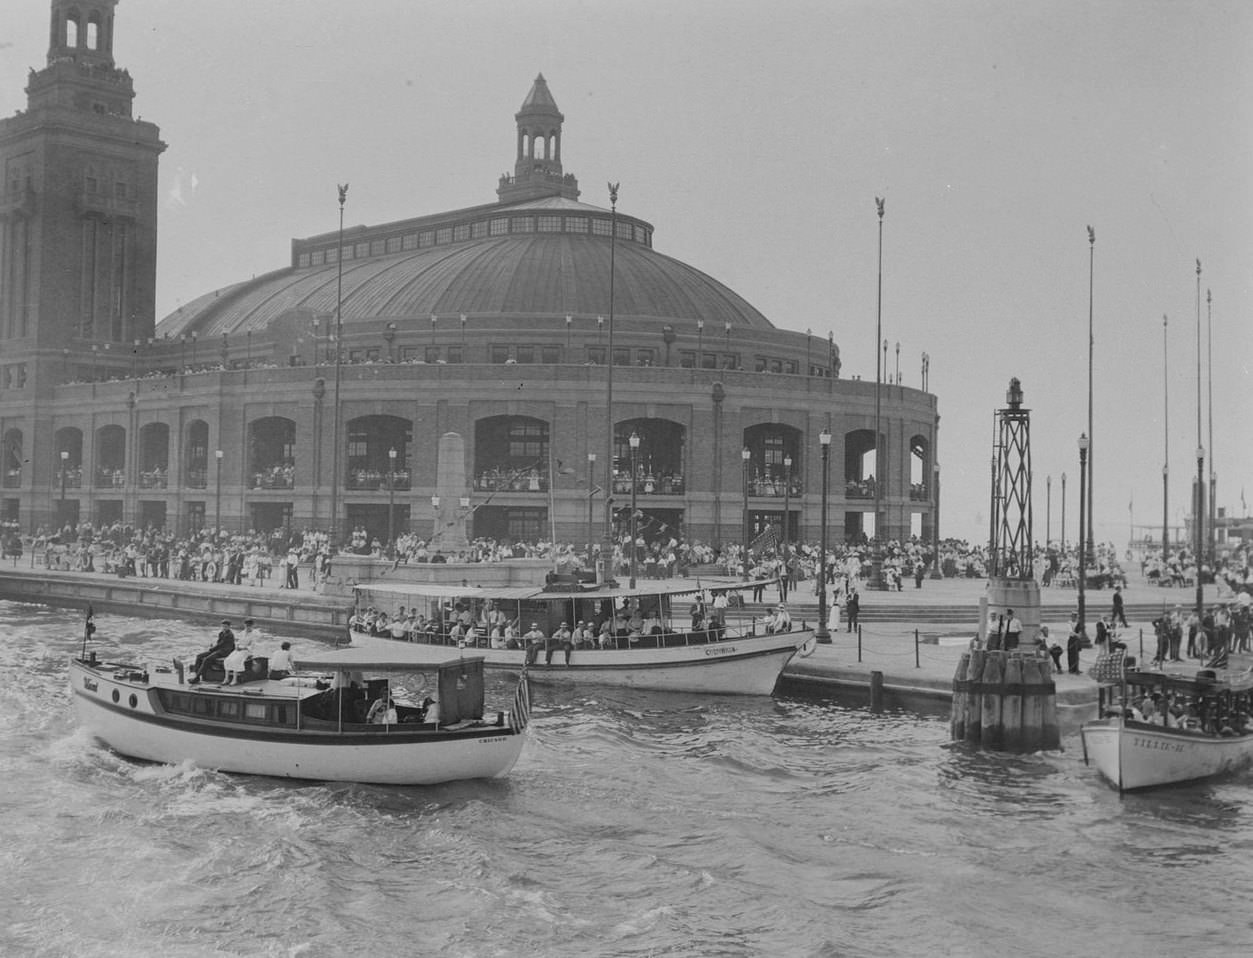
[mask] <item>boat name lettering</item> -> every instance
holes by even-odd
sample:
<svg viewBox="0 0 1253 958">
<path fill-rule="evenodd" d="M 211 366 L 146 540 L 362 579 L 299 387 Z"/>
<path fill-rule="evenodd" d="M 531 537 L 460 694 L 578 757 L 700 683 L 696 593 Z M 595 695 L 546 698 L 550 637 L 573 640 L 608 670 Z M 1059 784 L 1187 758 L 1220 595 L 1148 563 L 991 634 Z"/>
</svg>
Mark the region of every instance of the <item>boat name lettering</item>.
<svg viewBox="0 0 1253 958">
<path fill-rule="evenodd" d="M 1156 740 L 1140 736 L 1133 736 L 1133 744 L 1135 747 L 1154 750 L 1165 750 L 1180 753 L 1184 751 L 1182 743 Z"/>
<path fill-rule="evenodd" d="M 84 677 L 84 687 L 89 691 L 95 692 L 98 691 L 98 683 L 94 678 Z"/>
<path fill-rule="evenodd" d="M 717 656 L 723 656 L 733 654 L 737 651 L 733 644 L 728 646 L 718 646 L 706 648 L 705 653 L 706 657 Z"/>
<path fill-rule="evenodd" d="M 479 739 L 480 744 L 486 744 L 497 743 L 506 741 L 507 737 L 505 736 L 497 736 L 493 737 Z"/>
</svg>

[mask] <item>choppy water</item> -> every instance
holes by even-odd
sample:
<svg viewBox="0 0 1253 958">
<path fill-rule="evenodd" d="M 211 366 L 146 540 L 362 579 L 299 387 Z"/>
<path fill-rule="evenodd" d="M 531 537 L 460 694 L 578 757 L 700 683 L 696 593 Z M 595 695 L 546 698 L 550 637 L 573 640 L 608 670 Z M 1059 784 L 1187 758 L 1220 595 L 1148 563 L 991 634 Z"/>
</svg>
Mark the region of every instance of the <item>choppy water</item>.
<svg viewBox="0 0 1253 958">
<path fill-rule="evenodd" d="M 533 739 L 509 779 L 420 789 L 290 783 L 128 762 L 103 749 L 75 725 L 66 684 L 66 660 L 82 640 L 79 615 L 0 602 L 0 808 L 0 953 L 7 956 L 408 955 L 470 956 L 1223 955 L 1247 953 L 1253 942 L 1253 776 L 1121 800 L 1083 766 L 1077 736 L 1067 735 L 1065 753 L 1017 758 L 974 754 L 948 746 L 946 721 L 907 714 L 879 716 L 814 700 L 690 697 L 600 689 L 566 692 L 537 689 Z M 96 648 L 106 656 L 158 662 L 204 645 L 206 630 L 179 622 L 100 617 Z"/>
</svg>

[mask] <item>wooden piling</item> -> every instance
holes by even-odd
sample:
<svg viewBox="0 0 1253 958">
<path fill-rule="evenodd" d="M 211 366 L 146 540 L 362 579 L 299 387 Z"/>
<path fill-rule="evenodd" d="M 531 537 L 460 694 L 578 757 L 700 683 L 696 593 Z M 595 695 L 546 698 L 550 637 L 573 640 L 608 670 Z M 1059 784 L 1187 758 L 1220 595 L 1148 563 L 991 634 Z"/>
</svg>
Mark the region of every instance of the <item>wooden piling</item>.
<svg viewBox="0 0 1253 958">
<path fill-rule="evenodd" d="M 1040 749 L 1043 741 L 1044 703 L 1046 697 L 1056 693 L 1050 678 L 1050 666 L 1043 660 L 1037 657 L 1024 658 L 1022 665 L 1024 688 L 1022 702 L 1022 730 L 1021 751 L 1032 752 Z"/>
<path fill-rule="evenodd" d="M 969 690 L 967 675 L 971 652 L 962 653 L 954 675 L 950 725 L 951 729 L 951 740 L 956 741 L 964 740 L 967 719 Z"/>
<path fill-rule="evenodd" d="M 998 751 L 1002 746 L 1003 733 L 1002 714 L 1002 686 L 1004 678 L 1006 653 L 989 651 L 985 658 L 981 680 L 981 743 L 984 748 Z"/>
<path fill-rule="evenodd" d="M 883 711 L 884 701 L 883 676 L 882 671 L 871 671 L 870 676 L 871 711 L 877 713 Z"/>
<path fill-rule="evenodd" d="M 1000 749 L 1007 751 L 1020 751 L 1022 747 L 1023 723 L 1023 684 L 1024 672 L 1022 655 L 1011 652 L 1006 655 L 1005 668 L 1001 693 L 1002 739 Z"/>
<path fill-rule="evenodd" d="M 976 747 L 981 744 L 982 713 L 981 688 L 983 668 L 987 652 L 980 647 L 970 651 L 970 659 L 967 675 L 967 696 L 965 740 Z"/>
</svg>

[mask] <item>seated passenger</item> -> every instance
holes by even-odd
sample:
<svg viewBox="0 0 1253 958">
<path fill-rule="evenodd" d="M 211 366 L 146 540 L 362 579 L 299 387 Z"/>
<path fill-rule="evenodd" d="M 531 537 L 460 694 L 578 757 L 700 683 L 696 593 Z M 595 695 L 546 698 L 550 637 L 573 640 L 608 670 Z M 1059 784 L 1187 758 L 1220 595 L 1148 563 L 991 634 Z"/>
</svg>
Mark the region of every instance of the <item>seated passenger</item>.
<svg viewBox="0 0 1253 958">
<path fill-rule="evenodd" d="M 277 681 L 288 677 L 293 669 L 293 659 L 291 651 L 291 643 L 283 640 L 279 650 L 271 655 L 269 659 L 269 670 L 268 677 Z"/>
<path fill-rule="evenodd" d="M 372 703 L 366 716 L 366 723 L 371 724 L 378 724 L 391 725 L 398 724 L 397 712 L 394 701 L 388 696 L 381 696 Z"/>
<path fill-rule="evenodd" d="M 777 633 L 782 633 L 790 631 L 792 627 L 790 615 L 784 603 L 779 603 L 776 609 L 774 617 L 774 627 L 770 631 Z"/>
</svg>

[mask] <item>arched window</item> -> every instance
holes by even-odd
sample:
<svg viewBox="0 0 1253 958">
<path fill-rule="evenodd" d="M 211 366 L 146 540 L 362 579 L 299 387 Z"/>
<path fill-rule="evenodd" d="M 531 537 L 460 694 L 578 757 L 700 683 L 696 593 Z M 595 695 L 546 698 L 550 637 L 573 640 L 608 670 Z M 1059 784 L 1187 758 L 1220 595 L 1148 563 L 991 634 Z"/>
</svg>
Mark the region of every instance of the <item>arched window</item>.
<svg viewBox="0 0 1253 958">
<path fill-rule="evenodd" d="M 250 488 L 279 489 L 289 489 L 294 487 L 296 423 L 291 419 L 276 416 L 260 418 L 248 424 L 248 468 Z"/>
<path fill-rule="evenodd" d="M 80 39 L 80 21 L 77 13 L 71 13 L 66 15 L 64 34 L 64 45 L 69 48 L 78 48 Z"/>
<path fill-rule="evenodd" d="M 408 489 L 410 484 L 408 448 L 412 441 L 412 426 L 408 419 L 391 415 L 380 414 L 355 418 L 347 423 L 346 488 L 358 490 L 386 490 L 393 481 L 395 489 Z M 394 466 L 390 454 L 392 449 L 396 450 Z"/>
<path fill-rule="evenodd" d="M 3 450 L 0 456 L 0 468 L 2 472 L 3 488 L 18 488 L 21 484 L 23 457 L 23 435 L 20 429 L 12 428 L 5 432 L 3 438 Z"/>
<path fill-rule="evenodd" d="M 88 21 L 86 32 L 86 48 L 94 51 L 100 49 L 101 31 L 101 27 L 100 18 L 98 13 L 92 13 Z"/>
</svg>

